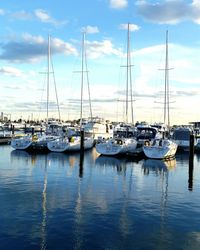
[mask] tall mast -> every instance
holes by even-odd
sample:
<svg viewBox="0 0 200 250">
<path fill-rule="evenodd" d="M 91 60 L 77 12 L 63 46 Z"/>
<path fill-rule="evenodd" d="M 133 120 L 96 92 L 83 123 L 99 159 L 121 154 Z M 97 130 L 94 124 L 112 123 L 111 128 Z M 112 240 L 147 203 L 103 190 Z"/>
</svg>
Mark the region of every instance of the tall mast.
<svg viewBox="0 0 200 250">
<path fill-rule="evenodd" d="M 168 70 L 169 72 L 168 57 L 168 29 L 166 32 L 166 50 L 165 67 L 165 87 L 164 104 L 164 124 L 166 124 L 166 119 L 167 121 L 167 123 L 169 129 L 170 123 L 169 106 L 169 74 Z"/>
<path fill-rule="evenodd" d="M 131 71 L 132 67 L 131 60 L 130 43 L 130 29 L 129 32 L 129 75 L 130 89 L 130 93 L 131 109 L 131 121 L 133 125 L 134 123 L 133 108 L 133 102 L 132 87 L 132 69 Z"/>
<path fill-rule="evenodd" d="M 127 68 L 126 76 L 127 74 L 126 83 L 126 123 L 128 123 L 128 106 L 129 100 L 128 95 L 129 97 L 129 91 L 130 93 L 131 110 L 131 122 L 134 123 L 133 114 L 133 104 L 132 87 L 132 82 L 131 67 L 132 67 L 131 63 L 130 46 L 130 23 L 128 23 L 127 34 L 127 61 L 126 70 Z M 129 89 L 129 83 L 130 85 L 130 92 Z"/>
<path fill-rule="evenodd" d="M 47 108 L 46 121 L 47 125 L 46 126 L 46 130 L 48 126 L 49 106 L 49 90 L 50 74 L 50 51 L 51 53 L 50 48 L 50 34 L 48 37 L 48 51 L 47 66 L 47 71 L 48 69 L 47 74 Z"/>
<path fill-rule="evenodd" d="M 83 106 L 83 90 L 84 74 L 84 63 L 85 47 L 85 32 L 83 32 L 82 35 L 82 54 L 81 69 L 81 104 L 80 119 L 80 129 L 82 129 L 82 122 Z"/>
<path fill-rule="evenodd" d="M 126 81 L 126 123 L 128 123 L 128 94 L 129 78 L 129 74 L 128 76 L 129 70 L 129 58 L 130 42 L 129 28 L 129 24 L 128 22 L 127 37 L 127 71 L 126 78 L 127 76 Z"/>
</svg>

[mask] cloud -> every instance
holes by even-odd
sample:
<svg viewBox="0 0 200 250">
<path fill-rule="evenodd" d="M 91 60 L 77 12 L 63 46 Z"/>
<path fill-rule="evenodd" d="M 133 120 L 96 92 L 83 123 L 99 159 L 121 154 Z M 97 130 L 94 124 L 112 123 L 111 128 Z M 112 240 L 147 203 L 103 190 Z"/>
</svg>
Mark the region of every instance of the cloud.
<svg viewBox="0 0 200 250">
<path fill-rule="evenodd" d="M 11 86 L 6 85 L 5 87 L 4 85 L 4 88 L 14 90 L 22 90 L 22 88 L 17 85 Z"/>
<path fill-rule="evenodd" d="M 126 8 L 128 5 L 128 1 L 126 0 L 110 0 L 110 7 L 115 9 L 119 9 Z"/>
<path fill-rule="evenodd" d="M 60 21 L 50 16 L 50 15 L 48 12 L 42 9 L 37 9 L 32 12 L 28 12 L 24 10 L 17 11 L 12 13 L 9 13 L 10 17 L 14 19 L 21 20 L 38 20 L 43 23 L 48 23 L 54 26 L 59 26 L 64 25 L 68 22 L 65 20 Z M 0 15 L 4 15 L 5 14 L 4 10 L 0 9 Z"/>
<path fill-rule="evenodd" d="M 18 11 L 11 14 L 12 18 L 22 20 L 31 20 L 33 18 L 32 14 L 27 12 L 23 10 L 19 11 Z"/>
<path fill-rule="evenodd" d="M 138 31 L 140 28 L 138 25 L 134 24 L 129 24 L 129 30 L 132 31 Z M 127 30 L 128 28 L 128 24 L 120 24 L 119 28 L 123 30 Z"/>
<path fill-rule="evenodd" d="M 91 41 L 86 41 L 87 51 L 87 55 L 91 58 L 96 58 L 101 57 L 107 55 L 109 56 L 110 55 L 120 56 L 121 55 L 121 51 L 119 49 L 115 49 L 111 41 L 107 39 L 104 40 L 100 42 L 96 41 L 90 42 Z"/>
<path fill-rule="evenodd" d="M 5 15 L 5 11 L 2 9 L 0 9 L 0 16 L 1 16 Z"/>
<path fill-rule="evenodd" d="M 5 67 L 7 66 L 0 68 L 0 73 L 7 75 L 18 77 L 22 76 L 22 71 L 18 69 L 11 67 Z"/>
<path fill-rule="evenodd" d="M 2 52 L 0 55 L 0 59 L 11 61 L 17 63 L 29 62 L 33 63 L 36 62 L 45 56 L 46 56 L 47 52 L 47 39 L 45 39 L 41 36 L 33 36 L 27 33 L 22 36 L 21 40 L 17 41 L 18 40 L 12 40 L 6 43 L 1 44 L 1 48 Z M 77 55 L 77 53 L 76 48 L 72 45 L 60 39 L 55 38 L 51 38 L 51 49 L 52 53 L 60 54 L 73 55 Z"/>
<path fill-rule="evenodd" d="M 87 26 L 85 27 L 84 27 L 80 30 L 83 32 L 90 34 L 99 33 L 99 31 L 98 27 L 94 26 Z"/>
<path fill-rule="evenodd" d="M 182 0 L 166 0 L 159 3 L 160 2 L 154 3 L 149 3 L 146 1 L 137 1 L 136 5 L 138 9 L 138 13 L 146 19 L 152 22 L 156 22 L 160 24 L 175 24 L 179 23 L 183 21 L 189 20 L 194 22 L 200 24 L 200 2 L 197 0 L 193 0 L 192 4 Z"/>
<path fill-rule="evenodd" d="M 50 16 L 49 13 L 42 9 L 36 9 L 34 12 L 35 16 L 42 22 L 44 23 L 48 23 L 52 24 L 56 26 L 62 25 L 67 23 L 66 19 L 65 21 L 59 21 Z"/>
</svg>

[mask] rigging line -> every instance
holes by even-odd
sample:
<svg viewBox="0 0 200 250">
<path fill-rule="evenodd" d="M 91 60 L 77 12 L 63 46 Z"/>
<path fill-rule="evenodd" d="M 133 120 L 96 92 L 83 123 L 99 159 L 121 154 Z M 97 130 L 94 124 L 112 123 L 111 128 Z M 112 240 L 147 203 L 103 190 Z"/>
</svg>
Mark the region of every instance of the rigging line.
<svg viewBox="0 0 200 250">
<path fill-rule="evenodd" d="M 59 118 L 59 121 L 61 121 L 60 109 L 58 99 L 57 89 L 56 84 L 55 74 L 53 65 L 52 56 L 51 59 L 51 65 L 53 74 L 54 84 L 55 91 L 56 97 L 57 106 Z"/>
<path fill-rule="evenodd" d="M 50 48 L 50 34 L 48 37 L 48 55 L 47 60 L 48 58 L 47 63 L 47 67 L 48 71 L 47 78 L 47 109 L 46 113 L 47 111 L 46 116 L 46 133 L 47 131 L 48 123 L 49 109 L 48 111 L 49 107 L 49 89 L 50 75 L 49 77 L 50 73 L 50 51 L 51 53 Z"/>
<path fill-rule="evenodd" d="M 84 59 L 85 57 L 85 61 L 86 75 L 87 79 L 88 91 L 89 101 L 90 111 L 90 115 L 92 119 L 92 116 L 93 118 L 92 113 L 91 98 L 90 91 L 89 75 L 88 70 L 87 59 L 86 48 L 85 50 L 85 55 Z"/>
<path fill-rule="evenodd" d="M 42 91 L 41 102 L 40 100 L 41 105 L 40 103 L 39 114 L 39 118 L 38 118 L 40 121 L 40 116 L 42 108 L 42 103 L 45 86 L 46 80 L 46 76 L 45 74 L 44 81 Z"/>
<path fill-rule="evenodd" d="M 80 118 L 80 129 L 82 129 L 82 123 L 83 107 L 83 86 L 84 78 L 83 74 L 84 70 L 84 62 L 83 62 L 85 51 L 84 53 L 85 39 L 85 32 L 83 32 L 82 35 L 82 54 L 81 69 L 82 69 L 81 72 L 82 73 L 81 76 L 81 103 Z"/>
</svg>

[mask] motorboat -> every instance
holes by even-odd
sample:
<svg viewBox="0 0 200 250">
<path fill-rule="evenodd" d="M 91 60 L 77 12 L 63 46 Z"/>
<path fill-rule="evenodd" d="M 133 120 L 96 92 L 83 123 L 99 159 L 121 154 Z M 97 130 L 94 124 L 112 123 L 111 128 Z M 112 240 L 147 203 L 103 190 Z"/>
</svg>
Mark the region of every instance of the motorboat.
<svg viewBox="0 0 200 250">
<path fill-rule="evenodd" d="M 85 135 L 89 136 L 93 136 L 96 142 L 104 138 L 106 139 L 109 138 L 113 137 L 113 125 L 110 123 L 106 121 L 106 122 L 101 118 L 97 117 L 93 117 L 91 120 L 82 122 L 82 123 L 84 130 Z"/>
<path fill-rule="evenodd" d="M 178 127 L 175 129 L 174 130 L 172 134 L 172 139 L 178 146 L 178 150 L 185 151 L 189 151 L 190 145 L 190 135 L 192 135 L 193 131 L 191 128 L 187 127 Z M 195 148 L 197 144 L 198 143 L 195 138 L 194 145 Z"/>
</svg>

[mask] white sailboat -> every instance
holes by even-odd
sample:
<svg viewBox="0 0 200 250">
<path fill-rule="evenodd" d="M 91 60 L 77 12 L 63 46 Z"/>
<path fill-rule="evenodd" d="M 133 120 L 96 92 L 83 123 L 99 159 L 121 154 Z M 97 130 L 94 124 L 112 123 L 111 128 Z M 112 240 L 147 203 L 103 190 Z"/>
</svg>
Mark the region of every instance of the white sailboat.
<svg viewBox="0 0 200 250">
<path fill-rule="evenodd" d="M 49 95 L 50 75 L 50 61 L 53 70 L 53 65 L 51 59 L 51 44 L 50 46 L 51 39 L 49 35 L 48 38 L 48 54 L 47 52 L 48 57 L 47 64 L 48 62 L 47 77 L 47 104 L 46 131 L 44 134 L 36 133 L 34 135 L 30 134 L 27 134 L 13 137 L 11 141 L 11 145 L 14 149 L 25 150 L 39 151 L 43 151 L 47 150 L 47 143 L 52 140 L 58 138 L 58 135 L 48 134 L 49 108 Z M 58 100 L 56 86 L 55 84 L 55 90 L 57 102 L 58 105 Z M 58 107 L 59 119 L 60 121 L 60 115 L 59 104 Z M 54 77 L 54 85 L 55 83 L 55 75 Z"/>
<path fill-rule="evenodd" d="M 108 155 L 112 156 L 122 154 L 130 153 L 134 153 L 137 147 L 137 141 L 136 139 L 132 137 L 128 137 L 130 133 L 130 126 L 127 126 L 128 122 L 128 102 L 129 82 L 130 84 L 131 98 L 132 124 L 133 122 L 133 111 L 132 102 L 133 104 L 132 95 L 132 89 L 131 68 L 130 45 L 130 25 L 128 22 L 127 28 L 128 32 L 127 33 L 127 66 L 126 64 L 127 71 L 126 92 L 126 119 L 125 132 L 125 136 L 120 136 L 120 134 L 114 135 L 114 137 L 110 139 L 102 141 L 96 144 L 96 149 L 99 154 L 104 155 Z M 120 130 L 121 135 L 125 131 L 122 129 L 120 129 Z"/>
<path fill-rule="evenodd" d="M 67 137 L 61 137 L 55 140 L 48 142 L 47 145 L 48 149 L 53 152 L 63 152 L 80 151 L 81 139 L 81 137 L 79 136 L 74 136 L 70 139 Z M 94 139 L 91 137 L 85 137 L 84 140 L 84 148 L 85 150 L 89 149 L 93 147 Z"/>
<path fill-rule="evenodd" d="M 114 156 L 117 155 L 130 153 L 134 153 L 136 149 L 137 145 L 137 141 L 133 138 L 111 138 L 113 139 L 109 139 L 96 144 L 96 149 L 99 154 L 104 155 Z"/>
<path fill-rule="evenodd" d="M 53 152 L 62 152 L 79 151 L 81 148 L 81 136 L 79 135 L 74 135 L 74 136 L 70 138 L 66 137 L 61 137 L 58 139 L 48 142 L 47 145 L 48 149 Z M 83 128 L 82 123 L 82 109 L 83 103 L 82 105 L 83 99 L 83 92 L 84 72 L 88 73 L 86 60 L 85 45 L 85 34 L 83 31 L 82 44 L 82 63 L 81 68 L 82 66 L 81 73 L 81 111 L 80 118 L 80 130 L 84 129 Z M 84 137 L 84 149 L 86 150 L 92 148 L 94 144 L 94 140 L 93 136 L 89 136 L 91 137 Z M 89 85 L 88 87 L 88 92 L 89 90 Z M 89 99 L 90 97 L 90 92 L 89 94 Z M 84 67 L 86 67 L 85 71 L 84 68 Z M 91 105 L 90 108 L 91 110 Z"/>
<path fill-rule="evenodd" d="M 147 141 L 146 142 L 143 147 L 143 151 L 146 157 L 154 159 L 161 159 L 172 158 L 175 156 L 177 149 L 177 145 L 174 141 L 170 140 L 167 138 L 157 140 Z M 169 128 L 169 120 L 169 90 L 168 73 L 169 69 L 168 64 L 168 30 L 166 33 L 166 51 L 165 70 L 165 88 L 164 107 L 164 125 L 166 122 L 166 116 L 168 112 L 168 130 Z"/>
<path fill-rule="evenodd" d="M 30 150 L 33 142 L 33 139 L 31 135 L 25 135 L 21 136 L 16 136 L 12 138 L 11 143 L 12 148 L 19 150 Z"/>
</svg>

